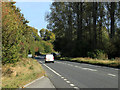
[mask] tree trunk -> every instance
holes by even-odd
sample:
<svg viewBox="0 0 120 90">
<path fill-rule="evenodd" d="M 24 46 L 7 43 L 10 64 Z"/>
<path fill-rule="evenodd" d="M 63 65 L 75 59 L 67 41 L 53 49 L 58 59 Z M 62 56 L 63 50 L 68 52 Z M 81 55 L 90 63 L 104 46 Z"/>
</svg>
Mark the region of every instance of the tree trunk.
<svg viewBox="0 0 120 90">
<path fill-rule="evenodd" d="M 82 2 L 78 2 L 77 5 L 77 39 L 80 43 L 82 40 L 82 12 L 83 14 L 82 10 L 83 12 L 82 7 L 83 3 Z"/>
<path fill-rule="evenodd" d="M 111 35 L 110 33 L 110 38 L 114 38 L 113 37 L 115 33 L 115 27 L 114 22 L 115 22 L 114 18 L 115 10 L 115 2 L 111 2 L 111 9 L 110 13 L 111 23 L 111 33 L 110 31 Z"/>
<path fill-rule="evenodd" d="M 93 2 L 93 28 L 94 34 L 93 39 L 94 37 L 93 41 L 94 39 L 94 49 L 96 49 L 97 39 L 96 26 L 97 14 L 97 2 Z"/>
<path fill-rule="evenodd" d="M 99 45 L 101 45 L 102 41 L 102 26 L 103 18 L 103 14 L 102 5 L 100 3 L 100 17 L 99 30 Z"/>
</svg>

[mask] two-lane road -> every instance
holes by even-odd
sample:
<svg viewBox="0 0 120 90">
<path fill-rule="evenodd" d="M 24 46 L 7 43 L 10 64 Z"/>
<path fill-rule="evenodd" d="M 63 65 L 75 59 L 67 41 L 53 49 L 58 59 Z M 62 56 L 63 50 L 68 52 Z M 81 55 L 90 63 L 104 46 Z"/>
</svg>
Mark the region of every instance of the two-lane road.
<svg viewBox="0 0 120 90">
<path fill-rule="evenodd" d="M 103 67 L 94 65 L 79 63 L 66 61 L 61 61 L 55 60 L 55 63 L 45 63 L 43 58 L 39 57 L 39 59 L 37 59 L 39 63 L 41 63 L 46 71 L 47 74 L 53 84 L 56 88 L 76 88 L 74 89 L 83 88 L 109 88 L 109 90 L 115 90 L 112 88 L 118 88 L 118 69 L 111 68 L 107 67 Z"/>
</svg>

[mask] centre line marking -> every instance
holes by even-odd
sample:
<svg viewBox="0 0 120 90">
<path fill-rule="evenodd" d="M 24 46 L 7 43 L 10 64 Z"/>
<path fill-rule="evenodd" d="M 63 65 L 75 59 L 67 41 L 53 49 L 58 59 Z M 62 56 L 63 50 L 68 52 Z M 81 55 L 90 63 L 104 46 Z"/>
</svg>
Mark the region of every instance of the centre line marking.
<svg viewBox="0 0 120 90">
<path fill-rule="evenodd" d="M 90 68 L 81 68 L 87 70 Z"/>
<path fill-rule="evenodd" d="M 93 71 L 97 71 L 98 70 L 87 68 L 83 68 L 81 69 Z"/>
<path fill-rule="evenodd" d="M 116 75 L 108 73 L 110 74 L 107 75 L 114 76 L 115 78 Z"/>
<path fill-rule="evenodd" d="M 94 71 L 98 71 L 94 69 L 89 69 L 87 70 Z"/>
<path fill-rule="evenodd" d="M 74 66 L 77 67 L 79 66 Z"/>
</svg>

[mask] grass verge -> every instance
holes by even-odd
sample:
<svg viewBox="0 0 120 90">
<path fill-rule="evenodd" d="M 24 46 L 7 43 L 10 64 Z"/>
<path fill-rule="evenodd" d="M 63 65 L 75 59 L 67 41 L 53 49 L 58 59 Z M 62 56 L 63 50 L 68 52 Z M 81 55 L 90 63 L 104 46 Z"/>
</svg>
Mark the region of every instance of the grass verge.
<svg viewBox="0 0 120 90">
<path fill-rule="evenodd" d="M 105 66 L 117 68 L 120 68 L 120 59 L 112 60 L 102 60 L 98 59 L 86 58 L 82 58 L 80 57 L 76 58 L 63 57 L 59 58 L 56 59 L 69 61 L 76 62 L 85 63 L 97 65 Z"/>
<path fill-rule="evenodd" d="M 7 64 L 2 66 L 2 88 L 18 88 L 22 87 L 26 84 L 27 84 L 32 81 L 46 74 L 45 73 L 45 72 L 42 67 L 37 61 L 37 60 L 29 58 L 24 58 L 22 59 L 18 62 L 15 64 Z"/>
</svg>

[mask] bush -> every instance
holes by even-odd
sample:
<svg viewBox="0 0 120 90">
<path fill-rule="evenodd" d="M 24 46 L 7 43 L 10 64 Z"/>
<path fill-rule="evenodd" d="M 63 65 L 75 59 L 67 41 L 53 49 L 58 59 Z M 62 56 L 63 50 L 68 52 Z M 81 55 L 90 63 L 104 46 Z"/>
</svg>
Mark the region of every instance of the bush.
<svg viewBox="0 0 120 90">
<path fill-rule="evenodd" d="M 99 59 L 109 59 L 107 58 L 107 54 L 105 54 L 103 50 L 97 50 L 99 49 L 95 50 L 96 54 L 96 58 Z"/>
<path fill-rule="evenodd" d="M 103 50 L 99 50 L 97 49 L 92 52 L 89 52 L 87 53 L 88 57 L 100 59 L 109 59 L 107 58 L 107 54 L 105 54 Z"/>
<path fill-rule="evenodd" d="M 95 58 L 96 56 L 97 55 L 93 52 L 88 52 L 87 55 L 88 57 Z"/>
</svg>

